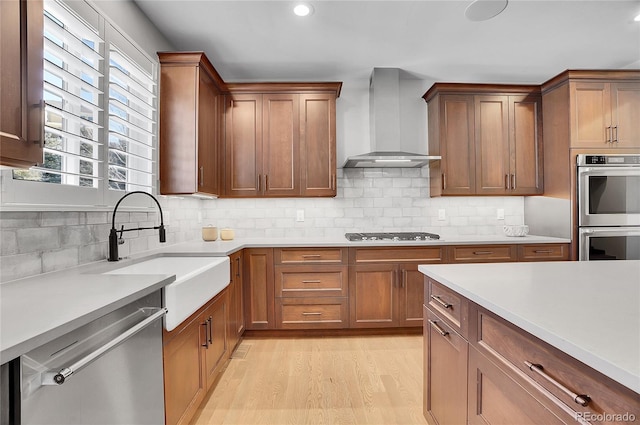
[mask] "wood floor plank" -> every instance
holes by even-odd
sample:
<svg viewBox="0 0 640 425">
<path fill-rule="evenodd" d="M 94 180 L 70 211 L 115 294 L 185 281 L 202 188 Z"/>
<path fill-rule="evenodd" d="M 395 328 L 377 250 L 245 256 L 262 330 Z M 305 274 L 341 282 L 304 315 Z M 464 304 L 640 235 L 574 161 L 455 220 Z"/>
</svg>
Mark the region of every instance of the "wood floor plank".
<svg viewBox="0 0 640 425">
<path fill-rule="evenodd" d="M 193 420 L 191 425 L 323 425 L 360 425 L 364 424 L 379 425 L 396 424 L 419 425 L 426 424 L 422 411 L 422 336 L 411 335 L 391 336 L 381 336 L 285 338 L 252 338 L 241 341 L 241 349 L 247 352 L 244 358 L 232 358 L 227 368 L 215 389 L 209 393 Z"/>
</svg>

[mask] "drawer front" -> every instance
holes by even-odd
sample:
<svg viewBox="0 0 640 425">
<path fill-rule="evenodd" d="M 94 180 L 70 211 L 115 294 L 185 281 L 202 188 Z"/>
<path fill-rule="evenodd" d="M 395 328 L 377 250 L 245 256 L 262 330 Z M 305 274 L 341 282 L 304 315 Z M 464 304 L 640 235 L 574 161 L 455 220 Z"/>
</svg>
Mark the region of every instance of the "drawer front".
<svg viewBox="0 0 640 425">
<path fill-rule="evenodd" d="M 468 334 L 468 301 L 456 293 L 431 278 L 425 277 L 425 305 L 435 312 L 443 319 L 457 332 L 461 335 L 466 338 Z"/>
<path fill-rule="evenodd" d="M 476 246 L 456 246 L 452 247 L 451 258 L 451 262 L 462 262 L 466 263 L 483 262 L 508 262 L 517 260 L 515 246 L 511 245 L 478 245 Z"/>
<path fill-rule="evenodd" d="M 346 298 L 327 298 L 281 298 L 276 301 L 276 315 L 277 327 L 283 329 L 315 329 L 348 328 L 348 303 Z"/>
<path fill-rule="evenodd" d="M 518 248 L 518 261 L 565 261 L 569 259 L 569 248 L 568 244 L 538 244 L 536 245 L 520 245 Z"/>
<path fill-rule="evenodd" d="M 336 297 L 347 296 L 348 290 L 348 266 L 317 266 L 313 267 L 295 266 L 275 266 L 275 291 L 276 297 L 312 297 L 331 296 Z"/>
<path fill-rule="evenodd" d="M 549 399 L 557 405 L 567 408 L 586 419 L 607 413 L 631 413 L 640 419 L 640 395 L 624 387 L 587 366 L 512 325 L 506 323 L 481 309 L 474 313 L 478 333 L 469 341 L 491 359 L 522 376 L 529 382 L 535 381 L 534 386 L 541 386 Z M 585 407 L 580 404 L 569 393 L 588 396 L 589 400 Z"/>
<path fill-rule="evenodd" d="M 383 248 L 351 248 L 352 258 L 350 262 L 354 264 L 390 262 L 390 263 L 407 262 L 434 263 L 438 263 L 443 261 L 443 247 L 409 247 L 403 248 L 389 247 Z"/>
<path fill-rule="evenodd" d="M 347 257 L 347 249 L 341 248 L 283 248 L 275 250 L 275 260 L 276 264 L 297 264 L 320 263 L 324 264 L 329 263 L 334 263 L 339 264 L 346 263 Z"/>
</svg>

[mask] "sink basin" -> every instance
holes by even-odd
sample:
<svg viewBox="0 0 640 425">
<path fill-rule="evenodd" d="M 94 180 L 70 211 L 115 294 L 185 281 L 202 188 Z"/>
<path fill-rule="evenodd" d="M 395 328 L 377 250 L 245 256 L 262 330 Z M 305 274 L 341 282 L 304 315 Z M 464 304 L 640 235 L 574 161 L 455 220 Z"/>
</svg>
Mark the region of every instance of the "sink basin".
<svg viewBox="0 0 640 425">
<path fill-rule="evenodd" d="M 221 292 L 230 283 L 230 262 L 228 257 L 157 257 L 151 259 L 106 272 L 103 274 L 126 274 L 130 275 L 149 274 L 159 275 L 157 274 L 175 275 L 177 279 L 163 289 L 164 305 L 169 310 L 165 318 L 165 328 L 170 331 L 195 312 L 214 296 Z"/>
</svg>

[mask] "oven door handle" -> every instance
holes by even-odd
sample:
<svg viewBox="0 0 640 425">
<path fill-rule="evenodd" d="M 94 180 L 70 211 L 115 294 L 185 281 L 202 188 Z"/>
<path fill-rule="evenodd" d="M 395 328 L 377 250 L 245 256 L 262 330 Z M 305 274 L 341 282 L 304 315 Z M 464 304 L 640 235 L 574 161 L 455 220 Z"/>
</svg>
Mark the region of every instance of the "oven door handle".
<svg viewBox="0 0 640 425">
<path fill-rule="evenodd" d="M 110 341 L 71 365 L 64 368 L 57 372 L 49 371 L 42 374 L 42 385 L 61 385 L 73 374 L 79 371 L 94 361 L 101 356 L 133 336 L 167 314 L 167 308 L 153 308 L 156 312 L 125 331 Z"/>
</svg>

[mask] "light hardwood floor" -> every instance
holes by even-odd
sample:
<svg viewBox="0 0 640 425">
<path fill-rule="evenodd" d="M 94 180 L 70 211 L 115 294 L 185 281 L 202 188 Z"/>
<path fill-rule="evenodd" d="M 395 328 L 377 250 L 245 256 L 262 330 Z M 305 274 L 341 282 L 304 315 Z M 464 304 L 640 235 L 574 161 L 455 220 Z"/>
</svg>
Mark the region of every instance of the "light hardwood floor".
<svg viewBox="0 0 640 425">
<path fill-rule="evenodd" d="M 422 412 L 422 335 L 412 336 L 378 336 L 303 338 L 245 339 L 238 348 L 239 352 L 248 350 L 244 359 L 232 358 L 217 387 L 210 393 L 193 420 L 191 425 L 234 425 L 371 424 L 375 425 L 394 424 L 426 425 Z"/>
</svg>

